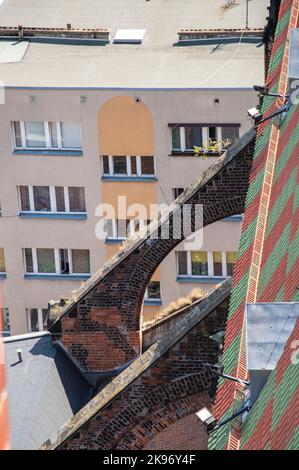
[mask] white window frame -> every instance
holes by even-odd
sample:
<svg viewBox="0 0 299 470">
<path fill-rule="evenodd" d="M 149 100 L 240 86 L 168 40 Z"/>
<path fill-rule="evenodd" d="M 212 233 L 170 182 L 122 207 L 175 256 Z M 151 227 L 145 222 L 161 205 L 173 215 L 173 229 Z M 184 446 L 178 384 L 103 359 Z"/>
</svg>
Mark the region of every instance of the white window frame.
<svg viewBox="0 0 299 470">
<path fill-rule="evenodd" d="M 69 266 L 69 274 L 64 274 L 60 273 L 60 251 L 64 248 L 46 248 L 54 251 L 55 273 L 42 273 L 38 271 L 38 267 L 37 250 L 36 248 L 30 248 L 32 253 L 33 267 L 33 272 L 28 272 L 27 270 L 25 253 L 25 249 L 23 249 L 23 256 L 24 270 L 26 275 L 32 275 L 37 274 L 40 276 L 70 276 L 68 275 L 75 276 L 89 275 L 92 273 L 74 273 L 73 270 L 72 249 L 73 250 L 82 248 L 66 248 L 63 250 L 67 250 L 68 254 Z M 89 252 L 90 257 L 90 249 Z"/>
<path fill-rule="evenodd" d="M 44 331 L 43 319 L 42 312 L 43 308 L 40 308 L 32 307 L 30 308 L 26 308 L 27 324 L 28 332 L 32 332 L 33 331 L 32 329 L 30 311 L 33 309 L 37 310 L 38 314 L 38 331 Z"/>
<path fill-rule="evenodd" d="M 132 174 L 131 169 L 131 156 L 127 156 L 123 155 L 123 157 L 126 157 L 126 174 L 114 173 L 113 168 L 114 168 L 113 161 L 114 155 L 104 155 L 108 157 L 109 173 L 110 174 L 104 173 L 103 155 L 101 158 L 101 164 L 102 176 L 107 176 L 121 178 L 131 177 L 134 178 L 142 177 L 143 178 L 153 178 L 156 174 L 156 158 L 152 155 L 148 155 L 136 156 L 136 166 L 137 174 Z M 154 173 L 149 175 L 147 174 L 142 174 L 141 167 L 141 158 L 144 156 L 152 156 L 154 163 Z"/>
<path fill-rule="evenodd" d="M 202 131 L 202 142 L 203 146 L 208 145 L 209 141 L 209 127 L 214 127 L 216 128 L 216 137 L 218 142 L 221 142 L 222 136 L 222 127 L 220 126 L 208 126 L 208 127 L 194 124 L 194 126 L 201 127 Z M 171 151 L 174 152 L 189 152 L 194 150 L 186 148 L 185 129 L 186 126 L 178 126 L 180 130 L 180 138 L 181 148 L 179 149 L 173 148 L 172 143 L 172 131 L 173 127 L 170 127 L 171 143 Z"/>
<path fill-rule="evenodd" d="M 0 271 L 0 274 L 6 274 L 6 264 L 5 255 L 5 251 L 4 247 L 0 247 L 0 249 L 4 249 L 3 250 L 4 259 L 5 271 Z"/>
<path fill-rule="evenodd" d="M 112 236 L 107 236 L 106 239 L 107 241 L 112 240 L 118 240 L 123 241 L 132 236 L 135 235 L 135 222 L 138 221 L 139 223 L 139 230 L 143 230 L 146 226 L 148 222 L 142 219 L 139 220 L 135 219 L 130 219 L 129 224 L 129 237 L 120 237 L 118 233 L 118 220 L 122 220 L 120 219 L 105 219 L 107 220 L 111 220 L 112 222 Z"/>
<path fill-rule="evenodd" d="M 199 279 L 209 277 L 213 278 L 213 277 L 217 278 L 221 277 L 222 278 L 227 278 L 226 252 L 221 251 L 222 258 L 222 276 L 214 276 L 214 267 L 213 252 L 202 250 L 192 250 L 195 251 L 203 251 L 207 253 L 208 271 L 208 275 L 193 275 L 192 272 L 192 254 L 191 256 L 192 251 L 186 251 L 187 255 L 187 274 L 179 274 L 179 262 L 177 253 L 176 255 L 176 270 L 178 278 L 186 278 L 190 277 Z M 220 250 L 215 250 L 218 251 Z"/>
<path fill-rule="evenodd" d="M 160 298 L 153 298 L 148 296 L 148 287 L 146 287 L 144 298 L 144 300 L 149 301 L 162 301 L 162 293 L 161 282 L 160 280 L 158 281 L 151 280 L 150 282 L 159 282 L 160 284 Z"/>
<path fill-rule="evenodd" d="M 21 149 L 30 150 L 39 150 L 43 151 L 48 150 L 54 150 L 61 151 L 66 150 L 74 151 L 78 150 L 82 150 L 82 130 L 80 122 L 79 124 L 79 128 L 81 147 L 62 147 L 62 140 L 61 125 L 64 121 L 38 121 L 43 122 L 44 126 L 46 141 L 46 147 L 28 147 L 26 144 L 26 137 L 25 122 L 36 122 L 34 121 L 12 121 L 11 124 L 13 136 L 13 142 L 15 150 L 23 150 Z M 49 123 L 52 122 L 56 123 L 57 129 L 57 139 L 58 147 L 52 147 L 50 128 Z M 14 122 L 19 122 L 20 124 L 21 134 L 22 146 L 17 146 L 15 133 L 14 128 Z"/>
<path fill-rule="evenodd" d="M 19 185 L 17 188 L 18 200 L 19 212 L 23 214 L 32 214 L 30 213 L 39 214 L 70 214 L 87 215 L 87 209 L 83 212 L 75 212 L 70 210 L 69 195 L 69 186 L 63 186 L 64 194 L 65 211 L 57 211 L 56 191 L 55 190 L 56 186 L 48 186 L 50 194 L 50 211 L 36 211 L 35 208 L 33 188 L 33 185 Z M 24 186 L 28 187 L 29 195 L 29 200 L 30 210 L 26 211 L 22 210 L 21 197 L 20 190 L 20 186 Z M 86 207 L 85 186 L 84 188 L 85 207 Z M 75 187 L 74 185 L 70 187 Z"/>
<path fill-rule="evenodd" d="M 5 333 L 10 334 L 11 327 L 10 320 L 9 308 L 7 307 L 1 307 L 0 310 L 0 314 L 2 317 L 2 324 L 3 328 L 1 331 L 0 329 L 1 333 Z M 7 324 L 8 322 L 8 328 L 4 328 Z"/>
</svg>

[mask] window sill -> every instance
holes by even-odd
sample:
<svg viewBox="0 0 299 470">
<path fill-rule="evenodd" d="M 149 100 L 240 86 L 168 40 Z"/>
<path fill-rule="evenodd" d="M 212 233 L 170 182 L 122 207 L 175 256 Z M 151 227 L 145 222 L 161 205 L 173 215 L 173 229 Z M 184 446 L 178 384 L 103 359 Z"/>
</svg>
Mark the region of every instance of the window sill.
<svg viewBox="0 0 299 470">
<path fill-rule="evenodd" d="M 144 302 L 144 306 L 161 306 L 162 304 L 162 299 L 145 299 Z"/>
<path fill-rule="evenodd" d="M 34 218 L 59 219 L 80 220 L 86 220 L 87 218 L 87 213 L 68 213 L 36 212 L 20 212 L 19 215 L 22 218 Z"/>
<path fill-rule="evenodd" d="M 177 282 L 186 283 L 218 283 L 224 281 L 224 280 L 230 278 L 227 276 L 177 276 L 176 280 Z"/>
<path fill-rule="evenodd" d="M 124 242 L 125 241 L 126 241 L 125 237 L 124 239 L 114 238 L 106 238 L 105 241 L 106 244 L 110 244 L 112 245 L 116 244 L 120 244 Z"/>
<path fill-rule="evenodd" d="M 45 149 L 14 149 L 13 154 L 16 155 L 29 155 L 50 156 L 82 156 L 84 151 L 80 150 L 75 150 Z"/>
<path fill-rule="evenodd" d="M 87 280 L 92 275 L 90 274 L 52 274 L 32 273 L 28 273 L 24 275 L 24 279 L 28 279 L 35 280 L 33 279 L 46 280 L 72 280 L 70 281 L 79 280 Z"/>
<path fill-rule="evenodd" d="M 6 279 L 7 276 L 6 273 L 0 273 L 0 280 L 2 280 Z"/>
<path fill-rule="evenodd" d="M 187 157 L 196 157 L 209 158 L 207 157 L 217 158 L 223 154 L 225 153 L 225 151 L 217 152 L 209 152 L 197 154 L 193 151 L 171 151 L 170 157 L 176 156 Z"/>
<path fill-rule="evenodd" d="M 101 181 L 106 181 L 129 182 L 152 182 L 157 181 L 157 180 L 156 176 L 142 176 L 138 177 L 130 176 L 107 176 L 103 175 L 101 179 L 103 180 Z"/>
<path fill-rule="evenodd" d="M 11 333 L 10 335 L 10 331 L 6 330 L 2 331 L 0 331 L 0 338 L 2 335 L 2 338 L 6 338 L 10 337 Z"/>
<path fill-rule="evenodd" d="M 221 220 L 221 221 L 226 222 L 242 222 L 243 220 L 243 216 L 241 215 L 232 215 L 234 216 L 227 217 Z"/>
</svg>

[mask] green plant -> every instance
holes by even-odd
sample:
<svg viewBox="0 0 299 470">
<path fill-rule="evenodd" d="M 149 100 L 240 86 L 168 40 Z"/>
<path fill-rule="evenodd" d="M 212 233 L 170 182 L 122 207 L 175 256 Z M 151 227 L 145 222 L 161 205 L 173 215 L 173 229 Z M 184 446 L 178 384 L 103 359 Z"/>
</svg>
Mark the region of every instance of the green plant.
<svg viewBox="0 0 299 470">
<path fill-rule="evenodd" d="M 222 151 L 226 150 L 231 144 L 231 142 L 229 139 L 225 139 L 218 141 L 213 139 L 209 139 L 208 142 L 205 143 L 201 146 L 195 146 L 194 148 L 195 154 L 202 157 L 203 158 L 207 158 L 207 154 L 212 153 L 218 154 Z"/>
</svg>

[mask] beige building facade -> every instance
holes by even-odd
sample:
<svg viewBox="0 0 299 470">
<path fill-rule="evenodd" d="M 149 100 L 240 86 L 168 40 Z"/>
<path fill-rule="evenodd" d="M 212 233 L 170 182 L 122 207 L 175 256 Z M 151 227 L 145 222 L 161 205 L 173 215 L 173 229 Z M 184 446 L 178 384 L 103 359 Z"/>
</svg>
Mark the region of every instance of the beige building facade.
<svg viewBox="0 0 299 470">
<path fill-rule="evenodd" d="M 257 48 L 258 39 L 254 42 L 225 44 L 218 57 L 218 75 L 210 67 L 212 45 L 200 44 L 176 48 L 169 42 L 172 64 L 176 53 L 177 67 L 160 79 L 154 69 L 152 81 L 145 73 L 138 78 L 140 71 L 136 63 L 137 76 L 134 83 L 131 69 L 126 73 L 126 55 L 159 54 L 150 43 L 98 46 L 38 43 L 30 42 L 24 56 L 14 63 L 0 64 L 0 69 L 5 87 L 3 103 L 0 109 L 0 198 L 1 206 L 0 229 L 0 284 L 2 292 L 5 327 L 12 335 L 45 329 L 48 301 L 69 295 L 119 249 L 124 240 L 123 225 L 138 229 L 151 218 L 149 209 L 152 204 L 170 204 L 180 192 L 202 174 L 222 154 L 194 155 L 193 145 L 204 146 L 211 139 L 218 141 L 233 140 L 247 131 L 252 126 L 246 111 L 257 103 L 257 95 L 252 89 L 253 75 L 263 82 L 263 48 Z M 241 229 L 241 215 L 204 228 L 202 243 L 198 241 L 186 250 L 184 242 L 166 258 L 154 276 L 145 295 L 143 311 L 144 318 L 152 318 L 158 310 L 179 298 L 188 295 L 193 288 L 207 289 L 231 273 L 237 251 Z M 106 238 L 99 239 L 97 229 L 103 204 L 118 210 L 118 196 L 126 197 L 127 205 L 141 204 L 147 212 L 136 218 L 144 222 L 129 223 L 134 217 L 134 208 L 127 214 L 113 217 L 106 214 Z M 197 60 L 198 87 L 193 69 L 184 87 L 182 77 L 189 60 Z M 255 28 L 265 22 L 267 1 L 255 19 Z M 114 71 L 109 87 L 109 75 L 102 76 L 101 57 L 106 68 Z M 206 64 L 209 70 L 208 83 L 201 84 Z M 235 67 L 241 73 L 240 61 L 244 62 L 244 76 L 234 74 Z M 161 44 L 161 53 L 168 57 Z M 176 30 L 181 26 L 178 16 Z M 52 60 L 56 53 L 56 65 Z"/>
</svg>

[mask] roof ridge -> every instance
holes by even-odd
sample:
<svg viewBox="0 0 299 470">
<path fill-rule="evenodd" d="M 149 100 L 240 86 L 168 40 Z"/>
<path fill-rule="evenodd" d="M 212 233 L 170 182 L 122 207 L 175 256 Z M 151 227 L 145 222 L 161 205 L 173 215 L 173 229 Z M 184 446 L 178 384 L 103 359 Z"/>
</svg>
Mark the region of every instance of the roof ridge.
<svg viewBox="0 0 299 470">
<path fill-rule="evenodd" d="M 193 307 L 200 303 L 205 299 L 215 290 L 222 284 L 217 282 L 217 284 L 208 289 L 204 292 L 203 292 L 201 297 L 192 301 L 181 307 L 176 310 L 167 313 L 167 307 L 159 312 L 157 312 L 157 318 L 144 323 L 142 327 L 142 332 L 146 332 L 153 328 L 160 325 L 166 321 L 172 319 L 176 316 Z M 188 300 L 192 295 L 192 291 L 189 296 L 184 297 L 183 300 Z M 160 312 L 161 316 L 158 316 Z M 163 316 L 163 312 L 165 312 L 164 314 Z"/>
</svg>

